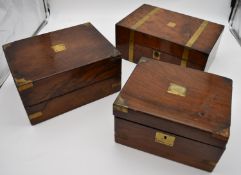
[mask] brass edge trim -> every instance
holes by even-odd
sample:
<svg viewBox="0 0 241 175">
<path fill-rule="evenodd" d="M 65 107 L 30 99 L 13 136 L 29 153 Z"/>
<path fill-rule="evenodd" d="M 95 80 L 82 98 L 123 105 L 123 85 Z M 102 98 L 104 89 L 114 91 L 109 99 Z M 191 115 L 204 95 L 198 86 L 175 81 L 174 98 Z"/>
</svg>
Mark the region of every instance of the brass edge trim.
<svg viewBox="0 0 241 175">
<path fill-rule="evenodd" d="M 134 62 L 134 36 L 135 38 L 134 30 L 135 30 L 145 23 L 150 17 L 160 10 L 159 8 L 155 8 L 153 9 L 142 18 L 139 20 L 133 25 L 131 27 L 132 30 L 130 31 L 129 46 L 129 61 Z"/>
<path fill-rule="evenodd" d="M 2 46 L 3 50 L 4 50 L 10 46 L 11 46 L 11 43 L 8 43 Z"/>
<path fill-rule="evenodd" d="M 121 82 L 117 82 L 119 83 L 114 83 L 112 84 L 112 88 L 115 88 L 121 86 Z"/>
<path fill-rule="evenodd" d="M 30 83 L 34 83 L 33 82 L 32 80 L 27 80 L 24 78 L 19 78 L 21 79 L 16 78 L 14 79 L 17 85 L 20 86 Z"/>
<path fill-rule="evenodd" d="M 115 101 L 113 105 L 113 109 L 124 113 L 128 113 L 128 107 L 125 102 L 123 98 L 119 95 Z"/>
<path fill-rule="evenodd" d="M 124 113 L 128 113 L 128 108 L 124 106 L 120 106 L 116 104 L 113 105 L 114 110 L 116 110 Z"/>
<path fill-rule="evenodd" d="M 23 85 L 19 87 L 18 88 L 19 93 L 20 92 L 28 89 L 33 87 L 33 83 L 29 83 L 24 85 Z"/>
<path fill-rule="evenodd" d="M 130 31 L 129 44 L 129 61 L 134 62 L 134 31 L 132 30 Z"/>
<path fill-rule="evenodd" d="M 223 129 L 219 131 L 215 132 L 214 136 L 217 138 L 219 138 L 223 140 L 227 140 L 229 137 L 230 133 L 230 129 L 228 128 L 224 128 L 226 129 Z"/>
<path fill-rule="evenodd" d="M 186 67 L 187 67 L 187 63 L 189 58 L 189 48 L 193 46 L 193 45 L 197 40 L 200 36 L 207 26 L 209 22 L 205 20 L 204 20 L 199 27 L 194 33 L 190 39 L 188 40 L 186 44 L 185 43 L 186 48 L 184 48 L 184 49 L 181 62 L 181 66 Z"/>
<path fill-rule="evenodd" d="M 37 113 L 30 114 L 29 117 L 30 120 L 36 119 L 42 116 L 44 114 L 41 112 L 35 112 Z"/>
<path fill-rule="evenodd" d="M 82 24 L 88 27 L 92 25 L 91 24 L 90 22 L 85 22 L 87 23 Z"/>
<path fill-rule="evenodd" d="M 33 84 L 32 80 L 27 80 L 23 78 L 17 79 L 19 78 L 16 78 L 14 79 L 16 84 L 17 84 L 17 88 L 19 92 L 26 90 L 33 87 Z"/>
</svg>

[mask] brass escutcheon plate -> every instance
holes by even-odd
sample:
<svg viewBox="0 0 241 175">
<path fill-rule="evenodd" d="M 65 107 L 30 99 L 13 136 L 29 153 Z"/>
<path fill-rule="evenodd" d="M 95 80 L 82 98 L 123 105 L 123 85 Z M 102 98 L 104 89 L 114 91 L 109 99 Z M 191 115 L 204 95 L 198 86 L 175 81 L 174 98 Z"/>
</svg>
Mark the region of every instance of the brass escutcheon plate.
<svg viewBox="0 0 241 175">
<path fill-rule="evenodd" d="M 161 132 L 156 132 L 155 137 L 155 142 L 160 143 L 164 145 L 172 147 L 174 146 L 175 138 L 176 137 L 165 134 Z"/>
</svg>

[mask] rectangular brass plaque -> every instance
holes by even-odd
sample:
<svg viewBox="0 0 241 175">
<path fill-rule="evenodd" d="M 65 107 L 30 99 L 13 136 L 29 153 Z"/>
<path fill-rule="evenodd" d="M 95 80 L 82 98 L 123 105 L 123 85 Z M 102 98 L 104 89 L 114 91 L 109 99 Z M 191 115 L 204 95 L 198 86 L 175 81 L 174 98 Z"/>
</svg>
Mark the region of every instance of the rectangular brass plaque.
<svg viewBox="0 0 241 175">
<path fill-rule="evenodd" d="M 63 44 L 58 44 L 56 45 L 55 45 L 51 47 L 54 51 L 55 52 L 60 52 L 66 50 L 66 46 Z"/>
<path fill-rule="evenodd" d="M 165 134 L 161 132 L 156 132 L 155 137 L 155 142 L 160 143 L 164 145 L 172 147 L 174 146 L 175 138 L 176 137 Z"/>
<path fill-rule="evenodd" d="M 167 91 L 168 93 L 184 97 L 186 96 L 186 91 L 187 91 L 185 87 L 180 85 L 178 85 L 174 83 L 170 83 L 170 84 Z"/>
<path fill-rule="evenodd" d="M 169 27 L 174 28 L 176 25 L 176 23 L 172 22 L 170 22 L 166 25 Z"/>
</svg>

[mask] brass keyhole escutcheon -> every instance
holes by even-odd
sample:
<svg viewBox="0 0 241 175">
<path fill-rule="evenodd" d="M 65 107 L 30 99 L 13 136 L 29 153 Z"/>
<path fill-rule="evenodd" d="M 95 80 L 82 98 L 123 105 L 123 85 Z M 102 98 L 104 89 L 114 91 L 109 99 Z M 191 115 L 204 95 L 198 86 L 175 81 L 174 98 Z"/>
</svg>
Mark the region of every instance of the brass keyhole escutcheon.
<svg viewBox="0 0 241 175">
<path fill-rule="evenodd" d="M 158 60 L 160 60 L 160 55 L 162 54 L 158 51 L 154 50 L 153 53 L 153 59 Z"/>
<path fill-rule="evenodd" d="M 172 147 L 174 146 L 175 138 L 176 137 L 160 132 L 156 132 L 155 137 L 155 142 L 168 146 Z"/>
</svg>

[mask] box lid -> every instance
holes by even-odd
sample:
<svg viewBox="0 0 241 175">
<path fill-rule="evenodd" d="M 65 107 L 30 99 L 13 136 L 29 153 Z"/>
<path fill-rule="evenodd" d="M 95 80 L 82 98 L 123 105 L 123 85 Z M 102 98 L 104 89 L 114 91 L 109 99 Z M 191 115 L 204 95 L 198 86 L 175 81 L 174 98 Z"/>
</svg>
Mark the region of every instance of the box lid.
<svg viewBox="0 0 241 175">
<path fill-rule="evenodd" d="M 142 58 L 133 72 L 114 103 L 114 115 L 118 117 L 171 133 L 205 143 L 219 147 L 224 148 L 229 138 L 229 134 L 231 115 L 232 81 L 231 79 L 204 72 L 178 66 L 146 58 Z"/>
<path fill-rule="evenodd" d="M 19 87 L 28 84 L 31 86 L 31 83 L 48 77 L 80 67 L 115 56 L 120 55 L 118 51 L 114 48 L 112 44 L 108 41 L 97 31 L 93 25 L 89 23 L 84 24 L 80 25 L 56 31 L 25 39 L 17 41 L 4 45 L 3 48 L 12 74 L 16 84 Z"/>
<path fill-rule="evenodd" d="M 130 35 L 134 43 L 146 47 L 150 47 L 157 50 L 161 49 L 162 52 L 175 56 L 179 58 L 191 57 L 191 55 L 204 55 L 209 55 L 214 46 L 222 32 L 224 28 L 224 26 L 216 23 L 175 12 L 153 6 L 144 4 L 122 20 L 116 24 L 119 26 L 130 29 L 134 32 L 139 34 L 143 37 L 145 33 L 145 39 L 138 39 L 136 36 L 134 40 L 134 34 Z M 162 43 L 158 42 L 157 38 L 162 40 Z M 192 50 L 193 53 L 189 53 L 188 50 Z M 183 48 L 188 49 L 183 51 Z"/>
</svg>

